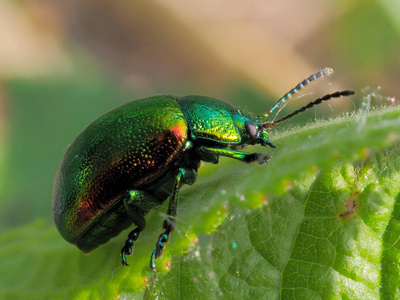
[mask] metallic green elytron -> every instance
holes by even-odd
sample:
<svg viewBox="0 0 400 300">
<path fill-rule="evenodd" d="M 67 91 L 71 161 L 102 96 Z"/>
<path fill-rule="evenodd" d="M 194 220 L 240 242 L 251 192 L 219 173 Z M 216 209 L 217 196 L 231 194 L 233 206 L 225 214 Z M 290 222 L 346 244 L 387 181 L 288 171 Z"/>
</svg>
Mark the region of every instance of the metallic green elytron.
<svg viewBox="0 0 400 300">
<path fill-rule="evenodd" d="M 217 99 L 201 96 L 192 96 L 178 97 L 167 95 L 152 97 L 134 101 L 113 110 L 100 117 L 86 128 L 69 147 L 59 167 L 55 181 L 53 199 L 53 213 L 56 226 L 64 239 L 75 245 L 84 252 L 88 252 L 103 244 L 134 223 L 136 227 L 129 235 L 121 251 L 121 260 L 123 265 L 128 265 L 126 256 L 133 252 L 133 245 L 146 225 L 145 216 L 149 211 L 158 207 L 169 198 L 169 205 L 166 218 L 163 224 L 165 230 L 159 237 L 150 260 L 150 268 L 155 271 L 155 260 L 161 256 L 164 246 L 175 226 L 178 203 L 178 191 L 183 184 L 193 184 L 201 161 L 217 163 L 220 156 L 230 157 L 247 163 L 256 162 L 263 164 L 269 160 L 270 156 L 260 153 L 248 153 L 236 150 L 242 146 L 259 144 L 263 146 L 275 147 L 269 140 L 268 129 L 317 104 L 335 97 L 353 95 L 353 91 L 346 91 L 329 94 L 312 102 L 284 118 L 271 122 L 265 120 L 275 110 L 283 106 L 287 99 L 314 79 L 332 73 L 331 69 L 326 69 L 311 76 L 286 94 L 266 113 L 258 116 Z"/>
</svg>

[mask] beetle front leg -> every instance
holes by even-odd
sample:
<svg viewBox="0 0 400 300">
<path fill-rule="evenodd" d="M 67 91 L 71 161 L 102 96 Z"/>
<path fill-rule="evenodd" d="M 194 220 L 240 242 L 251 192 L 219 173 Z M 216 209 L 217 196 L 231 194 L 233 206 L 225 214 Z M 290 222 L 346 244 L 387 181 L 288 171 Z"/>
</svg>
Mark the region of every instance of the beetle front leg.
<svg viewBox="0 0 400 300">
<path fill-rule="evenodd" d="M 197 150 L 200 154 L 204 155 L 205 154 L 214 154 L 219 156 L 219 155 L 236 159 L 244 162 L 249 163 L 257 161 L 261 164 L 267 163 L 271 158 L 270 156 L 265 154 L 259 153 L 250 153 L 229 149 L 212 148 L 203 146 L 202 146 L 197 149 Z"/>
<path fill-rule="evenodd" d="M 150 263 L 150 267 L 152 271 L 156 271 L 155 260 L 159 258 L 162 254 L 164 249 L 165 243 L 168 243 L 170 233 L 174 230 L 176 222 L 177 211 L 178 199 L 179 190 L 181 181 L 187 171 L 184 169 L 179 169 L 173 188 L 167 212 L 167 216 L 163 223 L 163 227 L 165 230 L 159 237 L 157 242 L 155 246 L 157 248 L 153 252 L 151 256 Z"/>
</svg>

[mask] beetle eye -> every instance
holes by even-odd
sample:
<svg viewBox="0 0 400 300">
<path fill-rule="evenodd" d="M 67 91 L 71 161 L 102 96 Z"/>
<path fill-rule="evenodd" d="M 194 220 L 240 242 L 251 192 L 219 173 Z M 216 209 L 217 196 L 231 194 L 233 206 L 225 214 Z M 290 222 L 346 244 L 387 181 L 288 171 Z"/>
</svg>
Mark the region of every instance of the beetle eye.
<svg viewBox="0 0 400 300">
<path fill-rule="evenodd" d="M 245 127 L 247 132 L 252 139 L 255 139 L 257 134 L 257 130 L 255 125 L 253 125 L 255 124 L 249 121 L 246 121 L 245 123 Z"/>
</svg>

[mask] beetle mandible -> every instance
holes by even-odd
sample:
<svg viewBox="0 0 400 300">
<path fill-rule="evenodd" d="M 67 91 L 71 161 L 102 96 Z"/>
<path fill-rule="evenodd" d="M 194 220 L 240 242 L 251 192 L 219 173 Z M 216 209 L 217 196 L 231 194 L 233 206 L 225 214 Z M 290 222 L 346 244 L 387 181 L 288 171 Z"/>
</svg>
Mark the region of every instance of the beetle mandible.
<svg viewBox="0 0 400 300">
<path fill-rule="evenodd" d="M 121 252 L 121 265 L 128 265 L 126 257 L 133 252 L 133 245 L 146 225 L 145 216 L 149 211 L 158 207 L 169 198 L 169 204 L 166 217 L 163 224 L 164 232 L 159 236 L 150 259 L 150 269 L 156 271 L 155 260 L 161 256 L 165 245 L 168 241 L 176 223 L 179 189 L 184 184 L 193 185 L 201 161 L 216 163 L 221 155 L 248 163 L 253 162 L 264 164 L 270 159 L 269 155 L 258 153 L 249 153 L 236 150 L 242 146 L 259 144 L 266 147 L 274 147 L 269 138 L 268 129 L 324 101 L 337 97 L 353 95 L 353 91 L 346 90 L 325 95 L 288 115 L 276 121 L 266 121 L 270 114 L 283 106 L 287 99 L 313 80 L 332 73 L 332 69 L 327 68 L 305 79 L 276 102 L 265 114 L 259 115 L 237 108 L 223 101 L 211 97 L 197 96 L 178 97 L 167 95 L 151 97 L 130 102 L 107 113 L 90 124 L 75 140 L 68 148 L 59 166 L 54 185 L 53 202 L 53 213 L 56 226 L 64 239 L 75 245 L 84 252 L 88 252 L 103 244 L 134 223 L 137 227 L 130 232 Z"/>
</svg>

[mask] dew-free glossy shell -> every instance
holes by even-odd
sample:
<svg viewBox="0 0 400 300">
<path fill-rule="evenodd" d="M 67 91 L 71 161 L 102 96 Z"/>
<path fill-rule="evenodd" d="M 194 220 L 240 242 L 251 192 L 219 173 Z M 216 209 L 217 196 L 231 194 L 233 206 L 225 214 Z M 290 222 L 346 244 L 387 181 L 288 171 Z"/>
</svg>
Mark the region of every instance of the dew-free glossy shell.
<svg viewBox="0 0 400 300">
<path fill-rule="evenodd" d="M 53 213 L 56 225 L 60 233 L 68 242 L 75 243 L 102 215 L 107 214 L 109 209 L 116 205 L 123 205 L 115 201 L 121 201 L 121 193 L 125 193 L 129 190 L 138 188 L 152 181 L 170 165 L 179 154 L 187 139 L 188 127 L 185 117 L 179 104 L 174 96 L 157 96 L 134 101 L 113 110 L 99 118 L 87 127 L 75 140 L 68 149 L 59 167 L 55 182 L 53 198 Z"/>
</svg>

